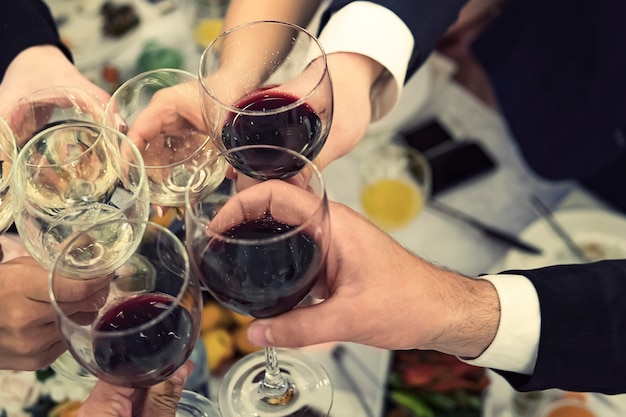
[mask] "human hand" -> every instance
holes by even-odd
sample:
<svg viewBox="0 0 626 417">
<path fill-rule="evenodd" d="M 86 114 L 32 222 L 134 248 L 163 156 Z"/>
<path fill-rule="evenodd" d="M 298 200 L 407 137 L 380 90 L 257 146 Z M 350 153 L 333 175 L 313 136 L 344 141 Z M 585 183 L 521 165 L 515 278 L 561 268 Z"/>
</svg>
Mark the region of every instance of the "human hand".
<svg viewBox="0 0 626 417">
<path fill-rule="evenodd" d="M 4 114 L 9 107 L 23 96 L 41 89 L 56 86 L 71 85 L 83 88 L 93 93 L 105 104 L 109 99 L 109 94 L 82 75 L 78 70 L 57 47 L 48 45 L 31 47 L 21 52 L 10 64 L 0 85 L 0 115 Z"/>
<path fill-rule="evenodd" d="M 114 386 L 102 381 L 98 382 L 87 399 L 78 410 L 77 417 L 175 417 L 177 405 L 184 387 L 185 381 L 191 373 L 193 368 L 192 362 L 188 361 L 171 376 L 165 381 L 146 389 L 138 389 Z"/>
<path fill-rule="evenodd" d="M 471 279 L 428 263 L 407 250 L 356 212 L 338 203 L 331 203 L 331 242 L 324 275 L 320 279 L 314 293 L 316 297 L 323 299 L 320 303 L 294 309 L 277 317 L 252 321 L 248 331 L 249 341 L 258 345 L 297 347 L 332 341 L 349 341 L 387 349 L 431 349 L 466 357 L 476 357 L 492 342 L 499 322 L 499 304 L 496 291 L 488 281 Z"/>
<path fill-rule="evenodd" d="M 65 345 L 56 325 L 56 314 L 50 303 L 48 292 L 48 271 L 30 256 L 22 256 L 0 264 L 0 324 L 0 369 L 34 370 L 43 368 L 53 362 L 65 349 Z M 77 313 L 92 312 L 96 310 L 94 306 L 106 300 L 107 278 L 72 282 L 61 293 L 60 303 L 67 304 L 69 311 Z"/>
<path fill-rule="evenodd" d="M 370 58 L 363 55 L 352 53 L 332 53 L 327 56 L 327 63 L 331 76 L 333 87 L 334 108 L 331 128 L 326 142 L 320 153 L 314 161 L 321 171 L 335 160 L 346 154 L 356 147 L 365 134 L 372 119 L 372 87 L 383 69 L 381 65 Z"/>
</svg>

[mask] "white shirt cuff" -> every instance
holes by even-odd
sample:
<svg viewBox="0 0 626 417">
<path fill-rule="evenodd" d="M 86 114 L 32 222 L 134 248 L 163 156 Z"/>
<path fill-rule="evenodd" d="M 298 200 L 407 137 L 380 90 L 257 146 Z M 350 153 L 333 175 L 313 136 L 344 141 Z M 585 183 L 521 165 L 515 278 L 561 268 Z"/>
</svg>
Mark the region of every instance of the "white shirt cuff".
<svg viewBox="0 0 626 417">
<path fill-rule="evenodd" d="M 498 331 L 491 345 L 477 358 L 470 360 L 460 358 L 466 363 L 478 366 L 529 375 L 533 372 L 536 361 L 540 335 L 541 320 L 539 303 L 536 291 L 530 280 L 523 276 L 502 274 L 500 275 L 488 275 L 479 277 L 489 281 L 494 285 L 499 296 L 501 313 Z"/>
<path fill-rule="evenodd" d="M 372 102 L 372 115 L 373 121 L 379 119 L 389 112 L 399 100 L 404 83 L 407 69 L 414 45 L 414 39 L 408 27 L 397 15 L 385 7 L 366 1 L 355 1 L 344 7 L 332 15 L 319 36 L 319 40 L 327 54 L 338 52 L 350 52 L 365 55 L 381 64 L 388 72 L 388 76 L 383 78 L 383 85 L 376 89 L 377 93 Z"/>
</svg>

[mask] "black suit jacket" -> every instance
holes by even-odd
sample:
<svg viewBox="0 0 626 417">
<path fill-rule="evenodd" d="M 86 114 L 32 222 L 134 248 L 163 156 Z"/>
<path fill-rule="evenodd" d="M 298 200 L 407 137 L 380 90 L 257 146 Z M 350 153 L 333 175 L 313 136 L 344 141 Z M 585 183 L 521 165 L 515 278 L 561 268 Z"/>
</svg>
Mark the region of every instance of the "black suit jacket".
<svg viewBox="0 0 626 417">
<path fill-rule="evenodd" d="M 6 69 L 12 60 L 22 51 L 31 46 L 47 44 L 56 45 L 71 59 L 70 51 L 61 43 L 55 23 L 46 4 L 40 0 L 21 0 L 17 1 L 1 0 L 0 5 L 0 80 L 4 75 Z"/>
<path fill-rule="evenodd" d="M 538 294 L 541 314 L 541 330 L 537 361 L 532 377 L 498 371 L 518 390 L 537 390 L 555 387 L 573 391 L 590 391 L 611 394 L 626 392 L 626 260 L 598 262 L 584 265 L 566 265 L 549 267 L 528 271 L 507 271 L 527 276 L 532 282 Z"/>
</svg>

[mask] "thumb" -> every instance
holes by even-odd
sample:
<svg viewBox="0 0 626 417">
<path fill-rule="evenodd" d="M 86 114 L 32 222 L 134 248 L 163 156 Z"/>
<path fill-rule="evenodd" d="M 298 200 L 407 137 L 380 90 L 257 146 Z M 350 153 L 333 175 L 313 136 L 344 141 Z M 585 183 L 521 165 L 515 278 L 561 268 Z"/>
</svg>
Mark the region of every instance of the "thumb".
<svg viewBox="0 0 626 417">
<path fill-rule="evenodd" d="M 186 381 L 193 369 L 193 362 L 187 361 L 184 365 L 179 368 L 172 376 L 165 381 L 150 388 L 147 393 L 144 404 L 143 410 L 141 415 L 144 417 L 174 417 L 176 413 L 177 407 Z"/>
<path fill-rule="evenodd" d="M 334 341 L 347 341 L 353 338 L 353 330 L 349 320 L 341 319 L 341 317 L 349 317 L 340 303 L 331 298 L 313 306 L 300 307 L 276 317 L 268 319 L 257 319 L 250 323 L 247 334 L 249 340 L 253 345 L 261 346 L 300 347 Z"/>
</svg>

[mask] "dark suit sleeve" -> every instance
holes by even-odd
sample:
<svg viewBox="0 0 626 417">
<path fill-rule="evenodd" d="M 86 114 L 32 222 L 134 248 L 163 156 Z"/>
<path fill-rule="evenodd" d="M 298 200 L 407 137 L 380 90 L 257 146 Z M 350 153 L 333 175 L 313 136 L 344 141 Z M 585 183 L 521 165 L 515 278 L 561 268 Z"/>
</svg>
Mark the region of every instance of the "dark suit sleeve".
<svg viewBox="0 0 626 417">
<path fill-rule="evenodd" d="M 48 44 L 55 45 L 61 49 L 70 60 L 71 55 L 68 49 L 61 43 L 56 25 L 46 4 L 40 0 L 1 0 L 0 5 L 0 80 L 4 75 L 6 69 L 12 60 L 22 51 L 31 46 Z"/>
<path fill-rule="evenodd" d="M 536 288 L 540 305 L 541 329 L 537 361 L 532 377 L 497 371 L 506 378 L 513 387 L 522 391 L 538 390 L 555 387 L 572 391 L 600 392 L 610 394 L 626 392 L 626 259 L 581 265 L 562 265 L 527 271 L 506 271 L 527 276 Z"/>
<path fill-rule="evenodd" d="M 406 79 L 408 80 L 427 58 L 434 48 L 436 43 L 450 25 L 457 19 L 460 8 L 465 4 L 467 0 L 373 0 L 372 2 L 385 7 L 395 13 L 409 27 L 414 39 L 414 49 L 410 60 Z M 322 16 L 321 23 L 322 27 L 327 23 L 332 14 L 356 0 L 333 0 Z M 384 28 L 380 32 L 384 37 Z"/>
</svg>

